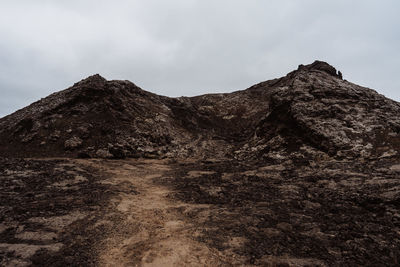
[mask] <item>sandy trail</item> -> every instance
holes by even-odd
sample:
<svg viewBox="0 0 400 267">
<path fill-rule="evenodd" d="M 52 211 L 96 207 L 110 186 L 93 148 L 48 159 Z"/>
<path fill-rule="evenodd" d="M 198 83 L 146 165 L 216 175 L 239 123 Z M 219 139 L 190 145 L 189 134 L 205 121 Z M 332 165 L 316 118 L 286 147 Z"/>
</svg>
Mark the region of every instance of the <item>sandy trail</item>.
<svg viewBox="0 0 400 267">
<path fill-rule="evenodd" d="M 122 220 L 113 223 L 115 231 L 111 233 L 105 243 L 105 247 L 100 250 L 99 255 L 101 266 L 218 266 L 225 265 L 222 255 L 217 251 L 209 248 L 204 244 L 195 241 L 196 235 L 200 229 L 185 219 L 186 214 L 194 211 L 198 212 L 202 210 L 206 213 L 208 209 L 207 205 L 196 205 L 173 201 L 167 197 L 172 192 L 168 188 L 155 183 L 156 179 L 165 176 L 170 169 L 167 161 L 155 160 L 95 161 L 97 160 L 81 161 L 82 164 L 90 165 L 99 169 L 111 177 L 104 182 L 121 188 L 121 192 L 118 197 L 111 200 L 110 207 L 120 214 L 123 213 Z M 127 193 L 126 187 L 133 187 L 136 193 Z M 111 223 L 105 219 L 103 223 Z"/>
</svg>

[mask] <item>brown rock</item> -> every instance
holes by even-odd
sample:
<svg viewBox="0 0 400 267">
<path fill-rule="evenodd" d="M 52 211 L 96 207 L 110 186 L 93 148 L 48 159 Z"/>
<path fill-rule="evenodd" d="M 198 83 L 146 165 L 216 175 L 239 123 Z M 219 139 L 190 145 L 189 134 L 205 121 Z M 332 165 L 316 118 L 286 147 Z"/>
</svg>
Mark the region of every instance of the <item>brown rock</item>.
<svg viewBox="0 0 400 267">
<path fill-rule="evenodd" d="M 74 137 L 71 138 L 65 141 L 64 146 L 65 149 L 68 150 L 72 150 L 81 146 L 83 142 L 79 137 L 74 136 Z"/>
</svg>

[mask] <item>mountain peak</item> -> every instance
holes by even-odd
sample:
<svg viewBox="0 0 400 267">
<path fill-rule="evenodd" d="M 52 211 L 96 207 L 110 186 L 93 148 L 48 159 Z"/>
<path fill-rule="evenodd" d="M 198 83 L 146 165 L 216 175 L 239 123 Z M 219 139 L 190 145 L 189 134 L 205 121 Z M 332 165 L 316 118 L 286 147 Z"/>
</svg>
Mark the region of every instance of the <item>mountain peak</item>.
<svg viewBox="0 0 400 267">
<path fill-rule="evenodd" d="M 321 71 L 329 74 L 335 77 L 342 78 L 342 75 L 340 71 L 337 72 L 336 68 L 326 62 L 318 60 L 316 60 L 312 63 L 307 65 L 302 65 L 304 64 L 299 65 L 298 70 L 299 71 L 303 70 L 308 71 Z"/>
<path fill-rule="evenodd" d="M 104 83 L 108 81 L 105 78 L 98 74 L 94 74 L 74 84 L 74 86 L 77 85 L 89 84 L 94 83 Z"/>
</svg>

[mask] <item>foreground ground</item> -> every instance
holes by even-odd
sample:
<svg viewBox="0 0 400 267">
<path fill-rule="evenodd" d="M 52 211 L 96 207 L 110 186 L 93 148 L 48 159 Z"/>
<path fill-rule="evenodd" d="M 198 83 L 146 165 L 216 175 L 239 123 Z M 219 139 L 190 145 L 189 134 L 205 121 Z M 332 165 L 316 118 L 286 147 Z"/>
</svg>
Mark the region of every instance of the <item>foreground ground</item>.
<svg viewBox="0 0 400 267">
<path fill-rule="evenodd" d="M 234 161 L 204 161 L 200 162 L 161 160 L 0 159 L 0 266 L 44 265 L 49 266 L 81 265 L 120 266 L 220 266 L 241 265 L 298 266 L 394 266 L 400 264 L 400 160 L 382 158 L 363 163 L 329 160 L 318 162 L 288 162 L 248 165 Z"/>
</svg>

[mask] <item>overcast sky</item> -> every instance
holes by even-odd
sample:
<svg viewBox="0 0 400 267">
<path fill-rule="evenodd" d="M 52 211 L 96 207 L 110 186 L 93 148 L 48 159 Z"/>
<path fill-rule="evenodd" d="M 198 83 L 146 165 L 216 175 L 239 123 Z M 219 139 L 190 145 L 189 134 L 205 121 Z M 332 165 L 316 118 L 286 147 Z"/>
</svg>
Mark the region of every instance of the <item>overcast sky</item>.
<svg viewBox="0 0 400 267">
<path fill-rule="evenodd" d="M 56 91 L 64 89 L 92 74 L 99 73 L 105 78 L 129 80 L 146 90 L 168 96 L 195 95 L 214 92 L 227 92 L 244 89 L 258 82 L 283 76 L 301 64 L 308 64 L 317 59 L 324 60 L 342 71 L 345 79 L 374 89 L 390 98 L 400 101 L 400 0 L 338 0 L 332 1 L 310 0 L 143 0 L 34 0 L 0 0 L 0 118 Z"/>
</svg>

